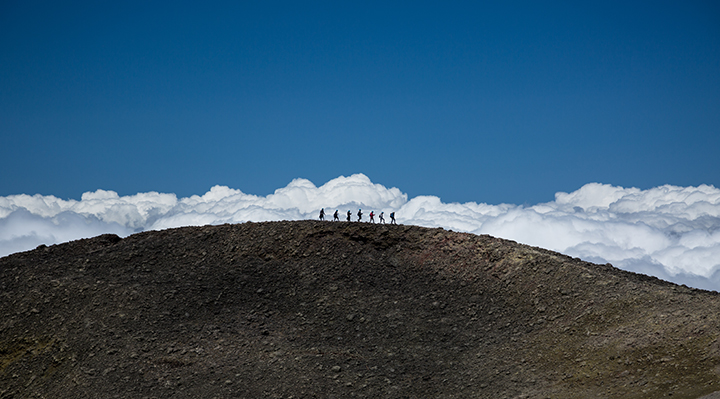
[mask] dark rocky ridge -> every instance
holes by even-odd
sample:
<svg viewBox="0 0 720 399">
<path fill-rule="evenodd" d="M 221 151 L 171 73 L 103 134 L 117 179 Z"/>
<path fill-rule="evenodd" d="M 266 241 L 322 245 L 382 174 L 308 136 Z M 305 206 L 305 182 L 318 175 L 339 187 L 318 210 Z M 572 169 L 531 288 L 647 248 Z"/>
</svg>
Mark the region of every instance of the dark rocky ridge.
<svg viewBox="0 0 720 399">
<path fill-rule="evenodd" d="M 636 398 L 696 398 L 720 389 L 719 294 L 698 290 L 496 238 L 417 227 L 305 221 L 193 227 L 139 233 L 123 239 L 109 234 L 0 258 L 0 398 L 244 398 L 377 397 L 400 398 L 577 398 L 581 397 Z"/>
</svg>

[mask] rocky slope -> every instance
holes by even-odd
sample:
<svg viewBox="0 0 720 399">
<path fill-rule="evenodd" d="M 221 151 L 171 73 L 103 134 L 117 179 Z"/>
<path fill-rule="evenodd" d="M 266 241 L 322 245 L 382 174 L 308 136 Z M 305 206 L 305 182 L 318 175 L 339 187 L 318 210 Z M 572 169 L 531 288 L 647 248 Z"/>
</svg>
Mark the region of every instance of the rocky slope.
<svg viewBox="0 0 720 399">
<path fill-rule="evenodd" d="M 420 227 L 303 221 L 196 227 L 139 233 L 123 239 L 109 235 L 48 247 L 0 258 L 0 398 L 341 398 L 350 397 L 425 398 L 659 398 L 697 398 L 720 389 L 720 298 L 717 293 L 696 290 L 501 239 Z"/>
</svg>

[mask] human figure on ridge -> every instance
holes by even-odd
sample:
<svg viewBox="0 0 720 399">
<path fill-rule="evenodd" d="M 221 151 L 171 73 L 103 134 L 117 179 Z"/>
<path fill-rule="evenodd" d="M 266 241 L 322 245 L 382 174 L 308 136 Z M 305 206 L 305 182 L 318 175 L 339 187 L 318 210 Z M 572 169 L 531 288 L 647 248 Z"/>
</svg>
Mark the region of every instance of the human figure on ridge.
<svg viewBox="0 0 720 399">
<path fill-rule="evenodd" d="M 382 210 L 381 213 L 379 215 L 379 221 L 384 224 L 385 222 L 384 217 L 384 213 Z"/>
<path fill-rule="evenodd" d="M 337 209 L 334 213 L 333 217 L 333 221 L 339 221 L 338 211 Z"/>
<path fill-rule="evenodd" d="M 349 209 L 347 212 L 347 219 L 346 219 L 349 223 L 351 220 L 351 212 Z"/>
<path fill-rule="evenodd" d="M 374 218 L 374 211 L 371 211 L 369 215 L 370 219 L 371 224 L 372 223 L 375 223 Z"/>
<path fill-rule="evenodd" d="M 360 208 L 357 214 L 358 218 L 358 222 L 360 222 L 362 218 L 362 213 Z"/>
<path fill-rule="evenodd" d="M 391 224 L 397 224 L 395 218 L 395 212 L 391 212 L 390 215 L 391 220 Z"/>
<path fill-rule="evenodd" d="M 324 213 L 324 208 L 321 208 L 320 214 L 319 216 L 319 220 L 324 220 L 325 212 Z"/>
</svg>

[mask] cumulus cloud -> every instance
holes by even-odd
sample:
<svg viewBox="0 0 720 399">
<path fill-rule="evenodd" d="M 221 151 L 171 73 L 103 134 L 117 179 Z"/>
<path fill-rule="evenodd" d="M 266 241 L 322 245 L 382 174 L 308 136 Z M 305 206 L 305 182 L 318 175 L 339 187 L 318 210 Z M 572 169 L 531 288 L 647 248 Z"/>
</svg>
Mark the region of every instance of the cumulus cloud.
<svg viewBox="0 0 720 399">
<path fill-rule="evenodd" d="M 224 186 L 214 186 L 204 195 L 178 199 L 176 195 L 151 192 L 122 197 L 112 191 L 100 190 L 83 194 L 80 201 L 60 199 L 52 196 L 24 195 L 0 197 L 0 256 L 33 248 L 40 244 L 52 244 L 109 232 L 124 236 L 140 231 L 184 226 L 259 221 L 315 219 L 321 207 L 330 215 L 338 208 L 343 216 L 348 209 L 354 213 L 360 208 L 388 214 L 394 210 L 400 223 L 443 228 L 480 234 L 487 234 L 553 250 L 598 263 L 611 263 L 618 267 L 701 288 L 720 290 L 720 190 L 712 186 L 687 187 L 663 186 L 645 190 L 590 183 L 571 193 L 557 193 L 554 201 L 530 206 L 506 204 L 492 205 L 481 203 L 444 203 L 436 196 L 420 196 L 410 199 L 398 189 L 375 184 L 365 175 L 357 174 L 347 177 L 341 176 L 318 187 L 307 179 L 297 179 L 267 196 L 255 196 Z"/>
</svg>

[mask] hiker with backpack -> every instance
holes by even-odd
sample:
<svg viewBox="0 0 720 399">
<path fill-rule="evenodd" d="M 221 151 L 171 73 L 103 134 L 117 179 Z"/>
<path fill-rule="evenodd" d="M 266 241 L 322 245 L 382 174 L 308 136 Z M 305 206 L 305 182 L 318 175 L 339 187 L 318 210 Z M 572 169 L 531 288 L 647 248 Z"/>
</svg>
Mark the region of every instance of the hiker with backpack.
<svg viewBox="0 0 720 399">
<path fill-rule="evenodd" d="M 360 222 L 362 218 L 362 213 L 360 208 L 357 214 L 358 218 L 358 222 Z"/>
<path fill-rule="evenodd" d="M 351 212 L 349 209 L 347 212 L 347 217 L 346 219 L 349 223 L 351 220 Z"/>
<path fill-rule="evenodd" d="M 395 218 L 395 212 L 391 212 L 390 214 L 391 222 L 390 224 L 397 224 Z"/>
<path fill-rule="evenodd" d="M 379 215 L 379 221 L 384 224 L 385 223 L 384 216 L 384 212 L 381 212 Z"/>
<path fill-rule="evenodd" d="M 374 218 L 374 211 L 371 211 L 370 215 L 369 213 L 370 221 L 371 223 L 375 223 Z"/>
<path fill-rule="evenodd" d="M 337 209 L 334 213 L 333 217 L 333 221 L 339 221 L 338 211 Z"/>
<path fill-rule="evenodd" d="M 324 220 L 325 212 L 324 213 L 324 208 L 322 208 L 320 212 L 319 219 L 319 220 L 323 221 Z"/>
</svg>

